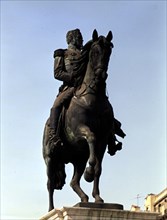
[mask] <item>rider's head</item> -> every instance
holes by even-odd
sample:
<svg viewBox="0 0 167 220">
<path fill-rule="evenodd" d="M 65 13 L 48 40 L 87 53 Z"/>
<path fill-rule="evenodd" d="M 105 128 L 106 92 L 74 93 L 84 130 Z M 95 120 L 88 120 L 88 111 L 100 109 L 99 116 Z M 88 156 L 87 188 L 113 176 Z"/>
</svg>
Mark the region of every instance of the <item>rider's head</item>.
<svg viewBox="0 0 167 220">
<path fill-rule="evenodd" d="M 66 36 L 67 44 L 71 44 L 75 46 L 77 49 L 81 49 L 83 45 L 83 38 L 81 33 L 79 29 L 74 29 L 76 30 L 72 30 L 68 31 Z"/>
</svg>

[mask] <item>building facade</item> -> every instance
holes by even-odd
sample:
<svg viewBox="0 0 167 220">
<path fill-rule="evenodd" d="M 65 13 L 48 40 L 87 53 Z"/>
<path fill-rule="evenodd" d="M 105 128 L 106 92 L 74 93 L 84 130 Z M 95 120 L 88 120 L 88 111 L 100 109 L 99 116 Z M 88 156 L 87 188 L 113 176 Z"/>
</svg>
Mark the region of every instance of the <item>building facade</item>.
<svg viewBox="0 0 167 220">
<path fill-rule="evenodd" d="M 146 198 L 145 199 L 145 211 L 156 212 L 160 213 L 162 215 L 166 215 L 167 213 L 167 188 L 165 189 L 161 192 L 158 194 L 148 194 Z"/>
</svg>

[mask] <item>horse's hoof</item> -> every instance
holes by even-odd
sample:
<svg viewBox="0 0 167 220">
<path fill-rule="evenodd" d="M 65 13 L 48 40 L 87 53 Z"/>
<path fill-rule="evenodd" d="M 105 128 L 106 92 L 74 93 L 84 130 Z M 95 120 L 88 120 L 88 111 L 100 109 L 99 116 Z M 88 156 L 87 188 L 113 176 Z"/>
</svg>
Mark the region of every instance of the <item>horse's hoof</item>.
<svg viewBox="0 0 167 220">
<path fill-rule="evenodd" d="M 95 203 L 104 203 L 104 200 L 103 199 L 99 197 L 98 199 L 95 199 Z"/>
<path fill-rule="evenodd" d="M 81 202 L 88 203 L 89 199 L 89 197 L 87 195 L 81 198 Z"/>
<path fill-rule="evenodd" d="M 50 206 L 52 207 L 49 207 L 48 212 L 52 211 L 54 208 L 54 206 Z"/>
<path fill-rule="evenodd" d="M 92 182 L 94 179 L 94 169 L 92 167 L 88 167 L 88 169 L 87 167 L 84 173 L 84 177 L 87 182 Z"/>
</svg>

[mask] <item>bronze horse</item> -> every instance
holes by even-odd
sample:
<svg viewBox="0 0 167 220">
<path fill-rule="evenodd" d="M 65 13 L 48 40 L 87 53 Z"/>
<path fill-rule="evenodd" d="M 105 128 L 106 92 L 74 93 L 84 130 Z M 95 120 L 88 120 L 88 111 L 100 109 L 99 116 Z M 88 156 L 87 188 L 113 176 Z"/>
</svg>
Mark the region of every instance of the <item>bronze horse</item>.
<svg viewBox="0 0 167 220">
<path fill-rule="evenodd" d="M 72 188 L 79 196 L 82 202 L 88 202 L 88 196 L 83 191 L 80 186 L 80 180 L 83 174 L 86 181 L 90 182 L 94 181 L 92 195 L 95 199 L 95 203 L 102 203 L 103 199 L 100 197 L 99 186 L 99 181 L 102 169 L 102 160 L 109 140 L 114 138 L 114 119 L 114 114 L 111 106 L 109 108 L 109 102 L 106 93 L 106 82 L 108 65 L 113 45 L 111 42 L 112 38 L 112 34 L 111 30 L 106 37 L 102 36 L 99 36 L 95 29 L 92 36 L 92 43 L 88 55 L 88 61 L 85 75 L 82 83 L 80 87 L 76 89 L 76 91 L 68 107 L 65 112 L 63 119 L 62 134 L 63 146 L 55 152 L 50 150 L 51 149 L 48 138 L 49 130 L 49 120 L 46 122 L 43 139 L 43 155 L 47 168 L 47 172 L 48 180 L 47 184 L 49 195 L 49 211 L 54 208 L 53 195 L 54 189 L 61 189 L 65 183 L 66 174 L 65 171 L 65 163 L 72 163 L 74 167 L 74 173 L 70 184 Z M 88 167 L 86 168 L 87 163 L 88 163 Z"/>
</svg>

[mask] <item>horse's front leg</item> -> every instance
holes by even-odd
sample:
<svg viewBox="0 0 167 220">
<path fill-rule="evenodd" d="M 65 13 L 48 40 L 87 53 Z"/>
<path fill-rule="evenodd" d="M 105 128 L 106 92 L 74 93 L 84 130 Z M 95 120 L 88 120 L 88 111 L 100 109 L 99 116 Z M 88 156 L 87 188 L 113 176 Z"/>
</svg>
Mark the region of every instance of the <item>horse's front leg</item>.
<svg viewBox="0 0 167 220">
<path fill-rule="evenodd" d="M 84 172 L 84 177 L 86 181 L 91 182 L 94 180 L 94 168 L 96 164 L 95 148 L 95 144 L 96 140 L 95 136 L 93 132 L 91 132 L 90 128 L 84 125 L 83 125 L 79 127 L 79 132 L 82 138 L 85 138 L 87 142 L 89 149 L 89 157 L 88 159 L 89 167 L 87 167 L 85 173 Z"/>
<path fill-rule="evenodd" d="M 80 180 L 83 173 L 86 165 L 86 161 L 79 161 L 74 163 L 73 164 L 74 168 L 74 172 L 73 177 L 71 181 L 70 185 L 72 188 L 78 195 L 81 199 L 81 202 L 88 202 L 89 197 L 88 199 L 88 197 L 83 191 L 80 186 Z"/>
<path fill-rule="evenodd" d="M 102 203 L 104 202 L 102 198 L 100 196 L 99 185 L 99 181 L 101 173 L 101 163 L 100 165 L 98 161 L 95 167 L 95 174 L 94 179 L 93 190 L 92 195 L 95 199 L 95 203 Z"/>
<path fill-rule="evenodd" d="M 44 160 L 46 161 L 47 169 L 47 177 L 48 175 L 47 187 L 49 195 L 49 207 L 48 211 L 52 211 L 50 210 L 54 209 L 53 195 L 54 191 L 54 182 L 53 173 L 52 169 L 53 171 L 53 166 L 52 161 L 50 157 L 48 157 Z"/>
<path fill-rule="evenodd" d="M 98 151 L 97 156 L 97 160 L 95 168 L 94 182 L 93 187 L 92 195 L 95 199 L 95 203 L 103 203 L 104 201 L 100 196 L 99 186 L 99 182 L 102 171 L 102 161 L 106 147 L 103 147 L 100 152 L 100 154 Z"/>
</svg>

